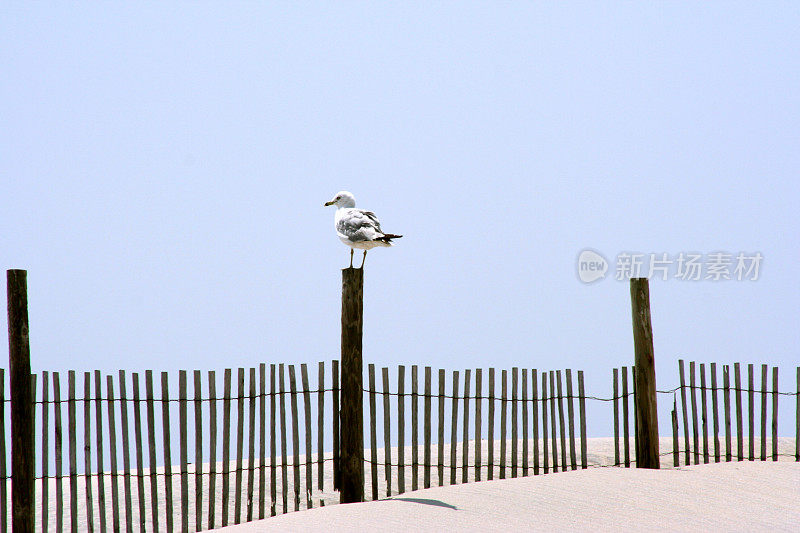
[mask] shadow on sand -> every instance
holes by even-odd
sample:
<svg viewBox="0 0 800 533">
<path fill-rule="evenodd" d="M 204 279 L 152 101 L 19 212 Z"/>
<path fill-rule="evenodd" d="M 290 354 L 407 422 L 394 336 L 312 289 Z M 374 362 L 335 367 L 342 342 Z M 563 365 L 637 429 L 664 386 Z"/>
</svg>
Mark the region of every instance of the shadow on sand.
<svg viewBox="0 0 800 533">
<path fill-rule="evenodd" d="M 456 506 L 443 502 L 439 500 L 432 499 L 416 498 L 398 497 L 394 497 L 389 500 L 404 501 L 422 504 L 448 508 L 454 510 L 458 510 Z"/>
</svg>

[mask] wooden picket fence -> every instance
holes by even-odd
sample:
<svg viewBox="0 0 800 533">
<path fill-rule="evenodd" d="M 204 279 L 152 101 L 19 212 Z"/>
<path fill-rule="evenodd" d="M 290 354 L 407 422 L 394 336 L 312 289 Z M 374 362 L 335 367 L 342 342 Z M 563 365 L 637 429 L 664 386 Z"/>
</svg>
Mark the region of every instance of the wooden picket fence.
<svg viewBox="0 0 800 533">
<path fill-rule="evenodd" d="M 169 394 L 170 374 L 145 371 L 143 391 L 140 372 L 103 375 L 99 371 L 83 373 L 81 397 L 76 372 L 68 371 L 65 396 L 58 371 L 32 375 L 37 421 L 37 529 L 44 531 L 199 531 L 337 502 L 339 434 L 340 380 L 338 360 L 330 364 L 318 363 L 315 389 L 311 385 L 308 364 L 296 365 L 271 364 L 223 371 L 222 394 L 218 394 L 216 372 L 178 371 L 178 395 Z M 583 371 L 559 370 L 542 372 L 532 369 L 444 371 L 425 367 L 411 366 L 409 389 L 405 365 L 397 366 L 390 384 L 390 368 L 380 368 L 381 389 L 375 365 L 367 365 L 368 386 L 364 388 L 365 449 L 365 496 L 375 499 L 437 485 L 544 474 L 587 467 L 586 400 L 613 402 L 615 465 L 630 466 L 636 462 L 636 416 L 630 416 L 634 386 L 628 387 L 631 367 L 612 370 L 612 398 L 585 396 Z M 762 366 L 761 390 L 754 389 L 754 365 L 748 365 L 748 388 L 742 388 L 740 366 L 734 364 L 734 380 L 725 364 L 720 387 L 715 363 L 710 365 L 710 381 L 706 380 L 705 365 L 690 364 L 688 386 L 684 378 L 684 362 L 679 362 L 680 386 L 661 394 L 681 394 L 684 431 L 684 451 L 679 450 L 677 402 L 672 412 L 674 450 L 675 465 L 696 463 L 710 461 L 712 442 L 714 461 L 722 460 L 720 430 L 725 428 L 724 460 L 733 459 L 731 421 L 735 410 L 738 459 L 743 460 L 743 393 L 748 395 L 749 459 L 754 459 L 755 396 L 761 397 L 761 460 L 766 460 L 767 404 L 772 401 L 772 460 L 777 460 L 777 410 L 779 394 L 795 395 L 800 414 L 800 372 L 798 368 L 798 393 L 778 393 L 776 367 L 772 371 L 772 391 L 767 390 L 768 367 Z M 0 531 L 7 531 L 9 515 L 4 371 L 0 369 L 0 479 Z M 709 435 L 707 395 L 711 396 L 712 439 Z M 720 424 L 718 393 L 722 395 L 724 425 Z M 800 460 L 800 445 L 796 445 L 795 460 Z M 179 461 L 172 461 L 176 443 Z M 690 398 L 692 418 L 687 417 Z"/>
<path fill-rule="evenodd" d="M 795 396 L 795 460 L 800 462 L 800 367 L 796 368 L 797 392 L 780 392 L 778 385 L 779 368 L 761 364 L 761 388 L 755 389 L 754 364 L 747 364 L 747 388 L 742 387 L 742 368 L 739 362 L 733 365 L 733 381 L 731 377 L 730 365 L 722 365 L 721 387 L 717 363 L 710 363 L 708 375 L 704 363 L 689 362 L 689 381 L 687 386 L 685 375 L 685 365 L 683 360 L 679 360 L 680 391 L 683 425 L 684 465 L 734 460 L 732 417 L 735 409 L 736 452 L 735 460 L 756 460 L 755 448 L 757 437 L 755 430 L 756 417 L 760 420 L 760 461 L 779 460 L 778 424 L 779 395 Z M 677 398 L 672 413 L 674 466 L 680 465 Z M 747 393 L 748 452 L 745 457 L 744 413 L 743 397 Z M 756 394 L 760 397 L 760 416 L 757 416 L 755 402 Z M 723 412 L 722 427 L 720 420 L 720 393 L 722 397 Z M 711 439 L 709 435 L 709 415 L 713 423 Z M 769 422 L 771 450 L 767 452 Z M 724 430 L 724 457 L 720 434 Z M 700 410 L 697 401 L 698 393 L 700 397 Z M 711 395 L 711 405 L 709 410 L 708 399 Z M 699 381 L 696 371 L 699 365 Z M 771 406 L 771 418 L 767 415 Z M 688 417 L 690 403 L 691 419 Z M 769 380 L 771 374 L 771 391 Z M 735 403 L 731 403 L 732 395 Z"/>
<path fill-rule="evenodd" d="M 42 531 L 182 531 L 211 529 L 336 501 L 339 437 L 339 363 L 328 364 L 318 363 L 316 389 L 310 389 L 308 365 L 299 365 L 299 385 L 296 365 L 268 365 L 224 371 L 222 395 L 218 394 L 216 372 L 178 371 L 178 396 L 169 394 L 169 374 L 144 371 L 144 390 L 140 373 L 102 375 L 99 371 L 83 373 L 83 396 L 76 395 L 80 385 L 75 371 L 68 371 L 65 396 L 59 371 L 32 375 L 36 413 L 38 469 L 36 522 Z M 488 369 L 486 396 L 482 369 L 464 371 L 462 394 L 460 372 L 451 372 L 453 387 L 446 395 L 446 370 L 438 370 L 438 393 L 432 390 L 432 368 L 411 366 L 411 390 L 405 390 L 405 366 L 397 367 L 397 389 L 390 390 L 388 368 L 382 368 L 383 390 L 375 389 L 375 365 L 368 365 L 369 387 L 363 391 L 369 402 L 369 441 L 371 476 L 368 484 L 373 500 L 382 494 L 390 495 L 432 486 L 432 470 L 438 475 L 438 484 L 452 483 L 535 474 L 586 467 L 586 409 L 582 370 L 577 373 L 577 395 L 572 371 L 501 370 Z M 0 483 L 0 531 L 6 531 L 9 515 L 4 386 L 0 385 L 0 475 L 7 483 Z M 383 429 L 384 461 L 378 461 L 377 428 Z M 405 440 L 407 403 L 411 414 L 411 450 Z M 377 419 L 376 396 L 383 396 L 383 424 Z M 396 397 L 397 420 L 391 421 L 390 399 Z M 450 423 L 449 446 L 445 440 L 446 409 Z M 173 462 L 176 440 L 180 462 Z M 378 483 L 378 469 L 384 469 L 385 477 Z M 410 487 L 406 485 L 406 469 L 410 470 Z M 481 449 L 483 438 L 488 448 L 486 456 Z M 0 384 L 5 383 L 4 371 L 0 368 Z M 326 441 L 324 432 L 332 430 L 332 438 Z M 421 369 L 424 373 L 424 389 L 420 387 Z M 326 385 L 326 365 L 332 373 Z M 437 402 L 438 418 L 431 410 Z M 41 387 L 37 401 L 37 376 Z M 190 429 L 190 409 L 195 423 Z M 160 394 L 155 390 L 160 376 Z"/>
</svg>

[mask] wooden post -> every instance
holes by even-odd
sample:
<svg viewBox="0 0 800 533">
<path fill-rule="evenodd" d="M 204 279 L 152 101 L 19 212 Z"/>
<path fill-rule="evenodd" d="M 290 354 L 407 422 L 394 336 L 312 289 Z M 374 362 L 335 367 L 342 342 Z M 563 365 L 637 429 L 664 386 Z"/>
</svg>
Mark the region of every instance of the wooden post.
<svg viewBox="0 0 800 533">
<path fill-rule="evenodd" d="M 656 384 L 653 342 L 649 296 L 649 286 L 647 278 L 631 278 L 630 285 L 635 355 L 635 377 L 637 394 L 635 404 L 636 419 L 639 423 L 637 428 L 640 456 L 637 452 L 637 468 L 659 469 L 659 443 L 657 413 Z"/>
<path fill-rule="evenodd" d="M 12 528 L 14 532 L 32 532 L 34 528 L 34 426 L 34 416 L 32 398 L 28 316 L 26 270 L 7 270 L 7 295 L 11 412 L 12 456 Z M 3 478 L 2 483 L 7 483 Z"/>
<path fill-rule="evenodd" d="M 341 434 L 340 466 L 341 470 L 340 503 L 360 502 L 364 500 L 363 472 L 363 432 L 362 391 L 363 387 L 362 354 L 363 298 L 363 269 L 346 268 L 342 270 L 341 363 L 342 369 L 340 426 Z"/>
</svg>

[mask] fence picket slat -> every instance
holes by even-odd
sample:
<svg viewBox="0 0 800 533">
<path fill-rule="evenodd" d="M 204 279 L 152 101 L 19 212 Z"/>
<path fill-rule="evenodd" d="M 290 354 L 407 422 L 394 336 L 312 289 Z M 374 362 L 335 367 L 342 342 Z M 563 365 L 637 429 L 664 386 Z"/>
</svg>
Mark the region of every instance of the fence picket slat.
<svg viewBox="0 0 800 533">
<path fill-rule="evenodd" d="M 751 363 L 747 365 L 747 405 L 749 418 L 747 427 L 750 438 L 750 441 L 748 445 L 748 458 L 751 462 L 755 460 L 756 439 L 755 430 L 755 379 L 753 371 L 753 364 Z"/>
<path fill-rule="evenodd" d="M 506 475 L 506 460 L 507 444 L 506 440 L 507 432 L 507 403 L 508 399 L 507 392 L 507 370 L 503 369 L 501 372 L 501 409 L 500 432 L 500 442 L 499 479 L 505 479 Z"/>
<path fill-rule="evenodd" d="M 247 460 L 247 501 L 245 502 L 247 509 L 245 521 L 250 522 L 253 520 L 253 490 L 255 490 L 256 458 L 256 370 L 254 367 L 250 369 L 250 391 L 249 400 L 250 408 L 247 428 L 248 432 L 247 447 L 248 451 Z M 308 389 L 308 373 L 306 373 L 306 389 Z M 310 439 L 312 433 L 306 430 L 306 434 Z M 306 456 L 307 462 L 311 457 L 310 451 Z M 307 466 L 306 471 L 311 475 L 311 469 Z M 310 422 L 308 416 L 306 422 Z M 307 484 L 310 488 L 311 483 Z"/>
<path fill-rule="evenodd" d="M 48 519 L 49 503 L 48 499 L 49 485 L 48 475 L 49 459 L 49 437 L 48 433 L 49 413 L 49 371 L 42 371 L 42 451 L 41 455 L 42 475 L 41 504 L 41 521 L 43 533 L 46 533 L 48 529 Z M 6 479 L 0 479 L 0 483 L 5 483 Z"/>
<path fill-rule="evenodd" d="M 398 493 L 402 495 L 405 491 L 405 413 L 404 396 L 405 366 L 399 364 L 398 369 Z"/>
<path fill-rule="evenodd" d="M 237 420 L 235 478 L 234 513 L 234 524 L 241 524 L 243 473 L 243 458 L 244 436 L 244 406 L 245 384 L 245 369 L 241 367 L 237 369 Z M 295 453 L 295 461 L 297 461 L 297 453 Z M 298 503 L 296 510 L 300 507 Z"/>
<path fill-rule="evenodd" d="M 209 409 L 209 454 L 208 517 L 208 529 L 215 529 L 216 494 L 217 448 L 217 406 L 216 383 L 215 371 L 208 371 Z"/>
<path fill-rule="evenodd" d="M 726 462 L 731 462 L 731 446 L 732 442 L 731 435 L 731 427 L 730 382 L 730 369 L 729 365 L 723 365 L 723 401 L 724 409 L 725 431 L 725 458 Z"/>
<path fill-rule="evenodd" d="M 761 393 L 761 447 L 760 445 L 761 453 L 761 461 L 766 461 L 767 445 L 767 385 L 768 365 L 764 364 L 762 366 Z"/>
<path fill-rule="evenodd" d="M 742 393 L 741 382 L 741 372 L 740 365 L 738 362 L 734 364 L 735 380 L 736 402 L 737 432 L 737 453 L 738 461 L 743 461 L 744 457 L 743 417 Z"/>
<path fill-rule="evenodd" d="M 523 368 L 521 372 L 521 393 L 522 397 L 521 401 L 522 405 L 522 420 L 521 424 L 522 430 L 522 477 L 528 476 L 528 397 L 527 374 L 527 369 Z"/>
<path fill-rule="evenodd" d="M 795 460 L 800 462 L 800 365 L 796 369 L 796 403 L 795 422 L 796 426 L 795 449 Z"/>
<path fill-rule="evenodd" d="M 693 450 L 694 464 L 700 464 L 699 453 L 699 440 L 698 417 L 698 413 L 696 397 L 695 362 L 691 360 L 690 365 L 690 392 L 692 412 L 693 436 Z"/>
<path fill-rule="evenodd" d="M 424 429 L 423 433 L 424 443 L 424 448 L 423 452 L 424 456 L 424 488 L 430 488 L 431 484 L 430 480 L 431 460 L 431 371 L 431 367 L 426 366 L 424 380 L 424 406 L 423 419 Z"/>
<path fill-rule="evenodd" d="M 566 396 L 568 415 L 568 420 L 570 459 L 571 469 L 576 471 L 577 467 L 576 448 L 574 429 L 574 414 L 573 393 L 571 369 L 566 369 L 565 373 L 566 387 Z"/>
<path fill-rule="evenodd" d="M 276 364 L 270 364 L 270 460 L 270 492 L 271 496 L 270 511 L 270 516 L 276 516 L 277 512 L 277 454 L 277 437 L 276 402 Z"/>
<path fill-rule="evenodd" d="M 712 406 L 713 427 L 714 449 L 714 456 L 715 462 L 720 462 L 720 454 L 719 423 L 717 384 L 717 376 L 716 363 L 710 363 Z"/>
<path fill-rule="evenodd" d="M 228 526 L 229 514 L 230 476 L 230 441 L 231 427 L 231 391 L 232 369 L 228 368 L 224 370 L 223 387 L 223 423 L 222 446 L 222 503 L 221 518 L 223 527 Z"/>
<path fill-rule="evenodd" d="M 167 533 L 173 532 L 173 494 L 172 471 L 170 428 L 168 380 L 168 372 L 161 372 L 162 402 L 162 412 L 163 434 L 162 438 L 164 462 L 165 488 L 165 501 L 166 521 Z"/>
<path fill-rule="evenodd" d="M 87 526 L 89 533 L 93 533 L 95 529 L 93 505 L 93 493 L 91 481 L 92 477 L 91 466 L 91 372 L 84 372 L 84 396 L 83 400 L 84 408 L 84 472 Z"/>
<path fill-rule="evenodd" d="M 452 414 L 451 423 L 450 463 L 450 484 L 452 485 L 456 483 L 457 442 L 458 408 L 459 373 L 457 370 L 453 372 L 452 403 L 451 416 Z"/>
<path fill-rule="evenodd" d="M 778 438 L 777 434 L 778 418 L 778 367 L 773 367 L 773 391 L 772 398 L 773 402 L 772 407 L 772 455 L 773 461 L 778 461 Z"/>
<path fill-rule="evenodd" d="M 3 481 L 0 484 L 0 533 L 6 533 L 8 528 L 8 484 L 6 458 L 6 442 L 5 419 L 5 370 L 0 367 L 0 477 Z"/>
<path fill-rule="evenodd" d="M 318 471 L 318 489 L 321 493 L 324 489 L 324 392 L 325 388 L 324 371 L 324 362 L 320 361 L 318 364 L 318 408 L 317 412 L 318 430 L 318 463 L 317 467 Z M 264 430 L 262 426 L 261 435 L 264 435 Z M 263 409 L 262 407 L 262 425 L 263 423 Z M 262 453 L 262 464 L 263 462 L 263 451 Z"/>
<path fill-rule="evenodd" d="M 152 522 L 152 531 L 159 531 L 158 500 L 159 493 L 158 489 L 155 434 L 155 414 L 152 370 L 145 370 L 146 406 L 148 430 L 149 467 L 150 486 L 150 498 Z"/>
<path fill-rule="evenodd" d="M 584 469 L 588 468 L 587 455 L 587 442 L 586 419 L 586 410 L 585 401 L 586 397 L 584 387 L 584 380 L 583 371 L 579 370 L 578 375 L 579 402 L 580 422 L 581 448 L 581 468 Z"/>
<path fill-rule="evenodd" d="M 286 418 L 286 400 L 285 402 L 286 388 L 285 375 L 283 363 L 278 366 L 278 383 L 280 390 L 281 431 L 281 489 L 283 492 L 283 513 L 289 513 L 289 469 L 288 448 L 289 444 L 287 439 Z"/>
<path fill-rule="evenodd" d="M 276 432 L 277 428 L 276 411 L 276 364 L 270 364 L 270 460 L 270 516 L 276 516 L 277 510 L 277 472 L 276 455 L 277 441 Z"/>
<path fill-rule="evenodd" d="M 533 434 L 533 463 L 534 475 L 539 475 L 540 460 L 539 459 L 539 445 L 538 392 L 538 369 L 531 369 L 532 401 L 532 412 Z"/>
<path fill-rule="evenodd" d="M 181 501 L 181 529 L 182 533 L 188 533 L 189 516 L 188 511 L 189 498 L 188 493 L 188 438 L 187 391 L 187 376 L 185 370 L 179 370 L 179 427 L 180 479 Z"/>
<path fill-rule="evenodd" d="M 122 438 L 123 480 L 125 507 L 126 533 L 132 533 L 133 529 L 132 501 L 130 473 L 131 468 L 130 461 L 129 426 L 126 386 L 125 381 L 125 371 L 120 369 L 118 374 L 119 392 L 120 417 L 122 429 Z"/>
<path fill-rule="evenodd" d="M 439 486 L 443 486 L 444 482 L 444 406 L 445 384 L 445 369 L 439 369 L 438 376 L 439 389 L 438 406 L 438 466 L 437 464 Z"/>
<path fill-rule="evenodd" d="M 112 530 L 116 533 L 120 532 L 119 489 L 116 438 L 116 423 L 114 411 L 114 398 L 113 377 L 109 374 L 106 378 L 106 384 L 108 400 L 108 407 L 107 411 L 109 428 L 110 476 L 112 488 Z M 98 395 L 98 403 L 99 403 L 101 395 Z"/>
<path fill-rule="evenodd" d="M 63 533 L 63 490 L 62 481 L 63 442 L 60 379 L 59 372 L 53 372 L 54 441 L 55 476 L 56 494 L 56 533 Z M 0 368 L 0 476 L 4 480 L 0 488 L 0 506 L 4 506 L 0 513 L 0 520 L 6 524 L 5 501 L 5 442 L 4 419 L 4 371 Z"/>
<path fill-rule="evenodd" d="M 680 456 L 678 436 L 677 402 L 677 399 L 674 397 L 673 409 L 671 413 L 672 430 L 673 438 L 673 466 L 677 468 L 680 462 L 679 456 Z"/>
<path fill-rule="evenodd" d="M 304 403 L 305 433 L 305 446 L 306 502 L 308 510 L 313 507 L 311 495 L 313 487 L 312 452 L 311 409 L 311 402 L 307 364 L 303 363 L 301 366 L 301 380 Z M 251 428 L 253 427 L 253 418 L 255 411 L 255 406 L 253 402 L 251 405 Z M 252 394 L 254 394 L 255 384 L 253 371 L 251 382 Z M 251 469 L 253 460 L 252 458 L 253 448 L 252 443 L 253 433 L 251 429 Z M 252 484 L 249 480 L 249 491 L 252 500 Z M 248 518 L 249 522 L 253 518 Z"/>
<path fill-rule="evenodd" d="M 463 430 L 462 441 L 462 483 L 468 483 L 468 467 L 469 463 L 468 459 L 469 443 L 469 405 L 470 391 L 471 369 L 466 369 L 464 375 L 464 392 L 463 396 L 464 400 Z"/>
<path fill-rule="evenodd" d="M 494 422 L 495 406 L 494 402 L 495 398 L 495 368 L 489 368 L 488 379 L 488 400 L 487 445 L 488 452 L 487 463 L 487 480 L 492 480 L 494 473 Z"/>
<path fill-rule="evenodd" d="M 300 504 L 300 475 L 299 452 L 299 437 L 298 416 L 297 395 L 295 371 L 295 365 L 288 365 L 289 372 L 292 425 L 292 441 L 293 463 L 294 499 L 294 505 L 295 511 L 299 510 Z"/>
<path fill-rule="evenodd" d="M 383 408 L 384 414 L 383 418 L 384 448 L 385 477 L 386 481 L 386 497 L 391 496 L 391 455 L 390 436 L 391 432 L 390 413 L 389 379 L 387 367 L 382 367 L 382 382 Z"/>
<path fill-rule="evenodd" d="M 748 460 L 753 461 L 755 457 L 755 402 L 754 398 L 755 394 L 754 383 L 754 364 L 748 364 L 748 403 L 749 419 L 748 423 L 749 437 L 749 453 Z"/>
<path fill-rule="evenodd" d="M 411 414 L 412 446 L 411 452 L 412 454 L 412 491 L 418 490 L 418 469 L 419 465 L 418 450 L 418 365 L 412 365 L 411 374 L 412 385 L 411 400 Z"/>
<path fill-rule="evenodd" d="M 482 400 L 482 369 L 476 369 L 475 380 L 476 387 L 475 390 L 475 449 L 474 453 L 475 461 L 475 481 L 481 481 L 481 460 L 482 456 L 481 451 L 481 446 L 482 442 L 481 435 L 482 418 L 481 414 Z"/>
<path fill-rule="evenodd" d="M 709 461 L 708 423 L 707 402 L 707 391 L 705 366 L 702 362 L 699 366 L 700 376 L 701 411 L 703 455 L 703 463 L 708 465 Z"/>
<path fill-rule="evenodd" d="M 547 372 L 543 371 L 541 374 L 542 394 L 542 425 L 543 447 L 543 473 L 547 475 L 549 466 L 548 435 L 547 396 Z"/>
<path fill-rule="evenodd" d="M 106 523 L 105 486 L 104 481 L 103 440 L 102 415 L 102 378 L 100 370 L 94 370 L 95 403 L 96 443 L 97 452 L 96 457 L 96 472 L 98 492 L 97 505 L 101 533 L 107 532 Z"/>
<path fill-rule="evenodd" d="M 378 499 L 378 474 L 377 451 L 377 430 L 376 407 L 376 398 L 375 369 L 374 364 L 370 363 L 368 367 L 369 400 L 370 418 L 370 434 L 371 490 L 373 501 Z"/>
<path fill-rule="evenodd" d="M 195 423 L 194 427 L 195 449 L 195 456 L 194 460 L 195 470 L 195 530 L 199 532 L 202 528 L 203 477 L 202 428 L 202 372 L 199 370 L 194 370 L 193 375 L 193 382 L 194 402 L 193 406 Z"/>
<path fill-rule="evenodd" d="M 558 449 L 557 442 L 558 438 L 556 412 L 556 405 L 557 401 L 556 394 L 557 392 L 555 382 L 555 371 L 549 371 L 550 383 L 550 400 L 551 440 L 553 468 L 553 472 L 558 472 Z M 562 471 L 564 465 L 562 463 Z"/>
<path fill-rule="evenodd" d="M 78 532 L 77 471 L 77 449 L 76 426 L 76 400 L 75 396 L 76 382 L 75 371 L 71 370 L 68 373 L 68 410 L 69 454 L 70 468 L 69 466 L 70 484 L 70 512 L 71 532 Z"/>
<path fill-rule="evenodd" d="M 247 497 L 246 503 L 247 507 L 246 516 L 246 521 L 249 522 L 253 520 L 254 508 L 254 495 L 255 471 L 256 467 L 255 458 L 256 413 L 256 369 L 253 367 L 249 369 L 249 425 L 248 423 L 249 436 L 248 449 L 249 447 L 248 464 Z M 310 465 L 306 466 L 310 478 L 311 472 Z M 311 458 L 310 449 L 307 455 L 307 461 Z M 305 387 L 307 390 L 307 372 L 305 378 Z M 307 438 L 310 438 L 310 431 L 307 431 Z M 310 417 L 307 417 L 307 423 L 310 423 Z M 310 490 L 311 483 L 309 481 L 308 485 Z"/>
<path fill-rule="evenodd" d="M 143 437 L 140 405 L 141 406 L 139 382 L 139 374 L 134 372 L 132 376 L 134 424 L 134 436 L 136 449 L 137 471 L 137 486 L 138 520 L 140 533 L 145 533 L 146 518 L 144 478 Z"/>
<path fill-rule="evenodd" d="M 565 416 L 563 407 L 562 378 L 561 370 L 557 370 L 556 373 L 558 400 L 559 426 L 560 432 L 561 460 L 561 467 L 562 471 L 567 470 L 567 454 L 565 420 Z"/>
<path fill-rule="evenodd" d="M 516 479 L 518 464 L 518 429 L 517 425 L 518 413 L 518 368 L 513 366 L 511 376 L 511 457 L 511 477 Z"/>
<path fill-rule="evenodd" d="M 691 462 L 689 428 L 688 411 L 685 379 L 684 360 L 679 358 L 680 391 L 681 392 L 684 440 L 685 458 L 685 464 L 690 466 Z"/>
<path fill-rule="evenodd" d="M 615 466 L 620 466 L 620 453 L 619 430 L 619 417 L 618 394 L 618 368 L 613 368 L 613 407 L 614 429 Z"/>
<path fill-rule="evenodd" d="M 279 397 L 281 448 L 281 482 L 283 510 L 284 514 L 288 512 L 288 481 L 287 436 L 286 420 L 285 393 L 285 380 L 284 363 L 279 364 Z"/>
<path fill-rule="evenodd" d="M 624 366 L 621 367 L 622 385 L 622 401 L 623 435 L 624 459 L 624 464 L 626 468 L 630 467 L 630 458 L 629 421 L 628 398 L 628 381 L 627 377 L 628 373 L 628 368 Z"/>
<path fill-rule="evenodd" d="M 259 424 L 259 500 L 259 519 L 265 519 L 266 493 L 266 427 L 266 363 L 259 363 L 259 409 L 260 413 Z M 322 438 L 320 438 L 320 454 L 323 454 Z M 322 419 L 323 415 L 323 411 L 320 407 L 319 418 Z M 324 388 L 322 384 L 322 380 L 320 375 L 320 391 Z"/>
<path fill-rule="evenodd" d="M 638 427 L 639 420 L 636 407 L 637 403 L 636 369 L 636 366 L 630 367 L 631 373 L 633 408 L 633 417 L 634 427 L 633 431 L 634 443 L 634 461 L 638 461 L 640 454 L 639 450 Z"/>
<path fill-rule="evenodd" d="M 332 360 L 332 407 L 333 429 L 333 453 L 334 487 L 336 490 L 340 490 L 340 476 L 341 474 L 339 461 L 340 457 L 339 442 L 340 444 L 339 393 L 340 388 L 339 371 L 339 360 Z"/>
</svg>

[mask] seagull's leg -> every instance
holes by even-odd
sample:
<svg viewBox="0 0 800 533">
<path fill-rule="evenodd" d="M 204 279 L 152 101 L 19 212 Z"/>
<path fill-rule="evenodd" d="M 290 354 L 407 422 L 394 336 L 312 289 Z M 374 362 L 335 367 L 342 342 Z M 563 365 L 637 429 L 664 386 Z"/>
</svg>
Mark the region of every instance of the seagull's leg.
<svg viewBox="0 0 800 533">
<path fill-rule="evenodd" d="M 367 252 L 366 248 L 364 251 L 364 255 L 363 255 L 361 268 L 363 269 L 366 256 Z"/>
<path fill-rule="evenodd" d="M 353 268 L 353 260 L 354 250 L 355 249 L 351 248 L 350 259 L 350 267 L 348 268 Z"/>
</svg>

